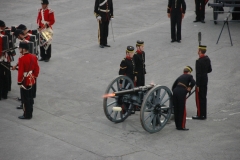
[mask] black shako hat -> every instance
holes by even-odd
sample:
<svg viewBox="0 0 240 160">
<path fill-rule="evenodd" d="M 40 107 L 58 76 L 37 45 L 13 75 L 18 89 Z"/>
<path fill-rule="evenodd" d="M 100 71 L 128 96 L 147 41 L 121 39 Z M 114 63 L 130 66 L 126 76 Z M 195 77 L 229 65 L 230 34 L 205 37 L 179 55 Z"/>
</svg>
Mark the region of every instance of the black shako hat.
<svg viewBox="0 0 240 160">
<path fill-rule="evenodd" d="M 144 41 L 142 40 L 137 40 L 136 45 L 139 46 L 144 45 Z"/>
<path fill-rule="evenodd" d="M 184 71 L 186 69 L 190 72 L 194 71 L 193 70 L 192 67 L 188 66 L 186 66 L 185 68 L 184 66 Z"/>
<path fill-rule="evenodd" d="M 22 30 L 23 30 L 23 31 L 27 29 L 27 27 L 25 25 L 21 24 L 16 28 Z"/>
<path fill-rule="evenodd" d="M 132 46 L 127 46 L 127 47 L 126 51 L 129 52 L 134 52 L 134 47 Z"/>
<path fill-rule="evenodd" d="M 21 34 L 24 35 L 23 30 L 19 29 L 16 29 L 14 33 L 14 36 L 17 37 Z"/>
<path fill-rule="evenodd" d="M 41 0 L 41 4 L 49 4 L 49 1 L 47 0 Z"/>
<path fill-rule="evenodd" d="M 20 48 L 28 50 L 29 48 L 29 46 L 27 42 L 20 42 L 19 44 L 19 48 Z"/>
<path fill-rule="evenodd" d="M 5 22 L 1 20 L 0 21 L 0 27 L 6 27 L 5 24 Z"/>
<path fill-rule="evenodd" d="M 197 48 L 201 49 L 205 49 L 206 51 L 207 47 L 208 46 L 203 45 L 199 45 L 199 47 Z"/>
</svg>

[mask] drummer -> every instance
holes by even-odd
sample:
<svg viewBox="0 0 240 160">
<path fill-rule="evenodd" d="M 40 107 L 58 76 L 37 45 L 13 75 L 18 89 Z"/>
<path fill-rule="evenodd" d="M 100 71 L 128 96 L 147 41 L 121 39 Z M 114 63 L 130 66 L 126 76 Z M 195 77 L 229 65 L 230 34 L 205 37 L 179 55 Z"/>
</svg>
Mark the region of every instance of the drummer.
<svg viewBox="0 0 240 160">
<path fill-rule="evenodd" d="M 48 8 L 49 2 L 48 0 L 41 0 L 42 9 L 41 7 L 38 11 L 37 23 L 40 31 L 44 29 L 49 27 L 52 28 L 52 25 L 55 23 L 54 12 L 52 9 Z M 41 59 L 38 61 L 42 61 L 49 62 L 49 61 L 51 57 L 51 43 L 47 49 L 46 51 L 43 46 L 40 46 L 40 53 Z"/>
</svg>

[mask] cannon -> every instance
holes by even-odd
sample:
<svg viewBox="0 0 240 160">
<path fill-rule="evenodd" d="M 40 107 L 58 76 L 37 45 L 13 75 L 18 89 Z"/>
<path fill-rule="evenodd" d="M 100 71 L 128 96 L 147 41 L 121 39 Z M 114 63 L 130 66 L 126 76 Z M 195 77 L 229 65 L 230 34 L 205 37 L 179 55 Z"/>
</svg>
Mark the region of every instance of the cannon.
<svg viewBox="0 0 240 160">
<path fill-rule="evenodd" d="M 218 20 L 219 22 L 218 18 L 218 14 L 220 13 L 234 13 L 232 12 L 239 13 L 236 11 L 234 11 L 234 7 L 240 7 L 240 3 L 239 5 L 240 0 L 213 0 L 213 3 L 208 3 L 208 7 L 209 6 L 213 8 L 213 18 L 214 24 L 217 24 Z M 229 11 L 225 12 L 223 11 L 223 7 L 230 7 Z M 230 14 L 228 14 L 229 17 Z"/>
<path fill-rule="evenodd" d="M 134 84 L 130 78 L 126 76 L 118 76 L 110 82 L 107 88 L 103 97 L 103 107 L 106 118 L 115 123 L 119 123 L 125 121 L 131 113 L 135 106 L 140 106 L 140 119 L 142 127 L 149 133 L 154 133 L 159 131 L 166 125 L 170 118 L 172 113 L 173 108 L 172 103 L 172 92 L 168 87 L 155 84 L 150 84 L 145 86 L 135 87 L 134 88 Z"/>
<path fill-rule="evenodd" d="M 226 17 L 222 22 L 224 22 L 216 44 L 218 44 L 220 38 L 224 27 L 225 25 L 226 24 L 227 24 L 229 36 L 231 44 L 233 47 L 232 38 L 231 40 L 231 35 L 229 27 L 229 23 L 228 22 L 237 22 L 240 20 L 232 20 L 230 21 L 229 18 L 232 13 L 240 13 L 240 12 L 236 11 L 234 11 L 235 7 L 240 7 L 240 0 L 214 0 L 214 3 L 208 3 L 208 6 L 211 6 L 213 9 L 213 16 L 214 20 L 213 20 L 216 25 L 217 23 L 218 22 L 222 20 L 217 20 L 218 18 L 218 14 L 221 13 L 228 13 Z M 224 7 L 229 7 L 229 11 L 228 12 L 220 11 L 219 12 L 219 8 L 223 8 Z"/>
</svg>

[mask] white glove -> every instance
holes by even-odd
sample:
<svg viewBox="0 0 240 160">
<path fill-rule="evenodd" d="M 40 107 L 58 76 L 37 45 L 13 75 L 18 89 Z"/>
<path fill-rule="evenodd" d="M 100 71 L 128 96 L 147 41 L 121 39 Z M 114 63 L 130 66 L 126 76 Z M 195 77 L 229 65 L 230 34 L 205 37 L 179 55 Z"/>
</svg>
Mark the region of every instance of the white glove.
<svg viewBox="0 0 240 160">
<path fill-rule="evenodd" d="M 99 16 L 98 15 L 97 20 L 101 21 L 101 18 L 103 17 Z"/>
<path fill-rule="evenodd" d="M 110 20 L 114 20 L 113 16 Z"/>
</svg>

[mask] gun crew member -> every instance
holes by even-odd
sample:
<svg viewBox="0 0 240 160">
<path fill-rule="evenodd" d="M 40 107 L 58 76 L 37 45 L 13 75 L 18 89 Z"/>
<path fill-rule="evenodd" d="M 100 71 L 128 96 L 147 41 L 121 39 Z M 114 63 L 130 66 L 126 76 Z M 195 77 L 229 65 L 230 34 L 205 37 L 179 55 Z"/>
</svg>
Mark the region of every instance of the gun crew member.
<svg viewBox="0 0 240 160">
<path fill-rule="evenodd" d="M 183 74 L 177 78 L 173 84 L 172 88 L 173 94 L 173 99 L 174 113 L 176 129 L 179 130 L 183 130 L 185 131 L 190 130 L 185 127 L 186 121 L 186 97 L 187 93 L 191 91 L 191 90 L 195 85 L 195 81 L 192 76 L 191 73 L 193 71 L 191 67 L 190 66 L 186 66 L 183 71 Z"/>
<path fill-rule="evenodd" d="M 135 71 L 137 75 L 137 79 L 136 86 L 145 86 L 145 76 L 146 72 L 145 63 L 145 58 L 144 45 L 144 41 L 140 40 L 138 40 L 136 44 L 137 51 L 136 52 L 134 55 L 135 67 Z"/>
<path fill-rule="evenodd" d="M 167 14 L 168 12 L 168 18 L 170 18 L 171 22 L 171 37 L 172 41 L 170 42 L 173 42 L 178 41 L 176 42 L 181 43 L 181 28 L 182 20 L 184 17 L 186 9 L 186 5 L 185 0 L 169 0 L 168 3 Z"/>
<path fill-rule="evenodd" d="M 197 115 L 192 117 L 194 119 L 199 119 L 203 120 L 207 118 L 207 93 L 208 77 L 208 73 L 212 72 L 211 62 L 210 58 L 206 55 L 205 56 L 207 46 L 199 45 L 198 53 L 199 57 L 196 61 L 196 93 L 195 91 L 196 97 Z"/>
<path fill-rule="evenodd" d="M 134 55 L 134 47 L 132 46 L 127 46 L 126 52 L 126 56 L 121 62 L 119 71 L 119 75 L 125 75 L 130 78 L 133 82 L 136 82 L 137 78 L 136 79 L 135 64 L 133 57 Z M 120 81 L 120 88 L 125 87 L 127 86 L 122 86 L 122 81 Z M 131 111 L 131 114 L 134 114 L 135 113 L 135 109 Z M 127 109 L 129 106 L 129 104 L 126 104 Z M 127 83 L 124 84 L 127 85 Z M 123 109 L 124 111 L 126 110 L 124 109 Z"/>
<path fill-rule="evenodd" d="M 113 20 L 114 17 L 113 12 L 113 4 L 112 0 L 95 0 L 95 2 L 94 13 L 98 22 L 99 26 L 98 33 L 99 47 L 102 48 L 106 47 L 110 47 L 107 42 L 108 32 L 108 28 L 110 20 Z"/>
<path fill-rule="evenodd" d="M 47 0 L 41 0 L 42 8 L 38 10 L 37 24 L 38 24 L 40 32 L 44 29 L 50 27 L 52 29 L 53 24 L 55 23 L 55 19 L 53 10 L 49 8 L 48 9 L 49 1 Z M 43 61 L 48 62 L 50 60 L 51 56 L 51 43 L 47 49 L 46 51 L 43 46 L 40 46 L 40 53 L 41 59 L 38 61 Z"/>
<path fill-rule="evenodd" d="M 18 74 L 18 84 L 20 87 L 22 91 L 22 95 L 23 105 L 24 114 L 23 115 L 18 117 L 20 119 L 31 119 L 32 117 L 33 107 L 33 103 L 32 90 L 31 92 L 32 86 L 35 82 L 35 78 L 38 77 L 39 71 L 39 66 L 37 61 L 37 57 L 35 55 L 31 54 L 28 52 L 29 46 L 27 43 L 28 42 L 20 42 L 19 47 L 20 54 L 23 55 L 19 58 L 18 67 L 19 65 Z"/>
</svg>

